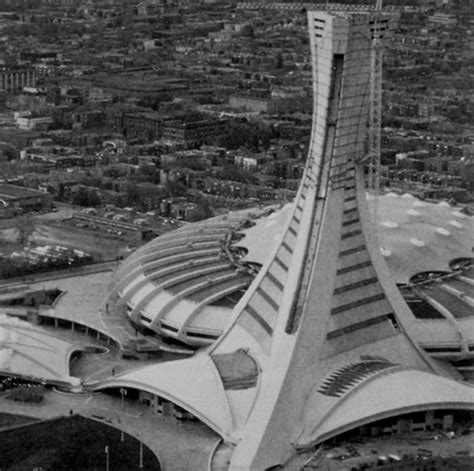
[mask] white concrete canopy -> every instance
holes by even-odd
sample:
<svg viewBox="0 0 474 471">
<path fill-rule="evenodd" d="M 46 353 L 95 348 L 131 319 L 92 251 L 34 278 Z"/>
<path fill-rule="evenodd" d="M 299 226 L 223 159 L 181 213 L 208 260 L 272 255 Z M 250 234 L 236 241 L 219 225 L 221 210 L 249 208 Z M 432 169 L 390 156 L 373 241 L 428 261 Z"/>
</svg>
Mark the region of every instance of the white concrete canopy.
<svg viewBox="0 0 474 471">
<path fill-rule="evenodd" d="M 76 387 L 80 385 L 80 379 L 69 375 L 69 360 L 74 351 L 81 350 L 77 346 L 57 338 L 40 328 L 36 328 L 27 322 L 0 314 L 0 373 L 5 374 L 11 374 L 38 381 L 52 383 L 66 383 Z"/>
<path fill-rule="evenodd" d="M 212 359 L 207 355 L 197 355 L 190 359 L 156 364 L 142 367 L 108 379 L 99 383 L 89 385 L 92 389 L 99 390 L 113 388 L 128 387 L 146 391 L 162 397 L 182 407 L 197 417 L 224 438 L 231 439 L 233 428 L 232 417 L 221 380 Z"/>
<path fill-rule="evenodd" d="M 337 402 L 337 406 L 330 410 L 322 421 L 317 423 L 312 420 L 312 412 L 310 407 L 304 421 L 303 431 L 298 441 L 299 446 L 314 444 L 320 442 L 344 432 L 375 421 L 408 413 L 429 410 L 450 408 L 451 409 L 474 410 L 474 387 L 463 384 L 429 373 L 417 370 L 387 371 L 365 381 L 358 385 L 341 400 Z M 317 410 L 321 395 L 315 391 L 311 401 L 313 412 Z"/>
</svg>

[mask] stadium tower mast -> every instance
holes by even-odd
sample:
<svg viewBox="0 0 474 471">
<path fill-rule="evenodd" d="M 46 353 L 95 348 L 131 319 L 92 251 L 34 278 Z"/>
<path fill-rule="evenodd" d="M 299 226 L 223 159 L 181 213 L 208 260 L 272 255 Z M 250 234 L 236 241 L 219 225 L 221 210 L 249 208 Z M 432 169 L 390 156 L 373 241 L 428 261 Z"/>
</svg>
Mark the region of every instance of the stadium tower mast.
<svg viewBox="0 0 474 471">
<path fill-rule="evenodd" d="M 367 189 L 374 196 L 373 205 L 372 218 L 374 226 L 374 232 L 378 234 L 377 227 L 378 205 L 378 201 L 380 190 L 380 181 L 381 127 L 382 101 L 382 82 L 383 52 L 382 35 L 380 18 L 383 5 L 381 0 L 376 0 L 373 30 L 370 69 L 370 90 L 368 138 L 368 152 L 367 156 L 368 164 L 368 174 Z"/>
<path fill-rule="evenodd" d="M 365 185 L 367 118 L 370 110 L 373 39 L 389 33 L 389 18 L 373 11 L 360 13 L 307 11 L 313 74 L 313 123 L 307 162 L 291 215 L 279 236 L 280 242 L 234 309 L 233 319 L 224 333 L 212 346 L 188 359 L 161 363 L 153 371 L 154 393 L 178 405 L 201 420 L 221 436 L 223 442 L 213 453 L 209 470 L 258 471 L 281 465 L 301 450 L 310 450 L 316 445 L 340 434 L 380 420 L 411 413 L 445 409 L 474 410 L 473 388 L 456 380 L 461 377 L 448 363 L 429 358 L 410 335 L 413 316 L 391 276 L 376 242 L 367 206 Z"/>
</svg>

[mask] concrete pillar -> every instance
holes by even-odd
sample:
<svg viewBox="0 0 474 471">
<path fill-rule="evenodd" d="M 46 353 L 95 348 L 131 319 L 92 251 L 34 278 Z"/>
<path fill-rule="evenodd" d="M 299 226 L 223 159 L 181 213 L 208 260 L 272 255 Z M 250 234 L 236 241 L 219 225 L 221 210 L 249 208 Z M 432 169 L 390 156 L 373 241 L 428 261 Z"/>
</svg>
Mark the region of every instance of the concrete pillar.
<svg viewBox="0 0 474 471">
<path fill-rule="evenodd" d="M 40 319 L 37 311 L 27 311 L 27 321 L 33 324 L 38 325 L 40 324 Z"/>
<path fill-rule="evenodd" d="M 425 420 L 427 429 L 429 430 L 433 429 L 434 423 L 434 411 L 430 410 L 426 412 Z"/>
<path fill-rule="evenodd" d="M 443 430 L 452 430 L 454 421 L 453 414 L 448 414 L 443 416 Z"/>
<path fill-rule="evenodd" d="M 411 428 L 410 425 L 411 425 L 409 420 L 402 418 L 398 420 L 398 433 L 409 433 Z"/>
<path fill-rule="evenodd" d="M 164 417 L 165 416 L 171 416 L 173 413 L 174 408 L 172 403 L 168 401 L 163 401 L 162 409 Z"/>
<path fill-rule="evenodd" d="M 160 409 L 159 401 L 159 397 L 155 395 L 153 395 L 152 402 L 152 408 L 155 413 L 162 412 L 158 409 Z"/>
</svg>

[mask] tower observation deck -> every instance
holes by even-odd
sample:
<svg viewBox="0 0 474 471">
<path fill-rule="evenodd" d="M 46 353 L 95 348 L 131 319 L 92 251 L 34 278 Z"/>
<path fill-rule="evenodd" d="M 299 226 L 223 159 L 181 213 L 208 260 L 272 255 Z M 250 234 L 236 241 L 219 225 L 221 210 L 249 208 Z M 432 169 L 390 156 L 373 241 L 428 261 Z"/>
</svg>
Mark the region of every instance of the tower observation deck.
<svg viewBox="0 0 474 471">
<path fill-rule="evenodd" d="M 365 197 L 364 176 L 364 140 L 366 135 L 370 93 L 370 65 L 373 30 L 376 18 L 372 13 L 309 12 L 308 16 L 313 74 L 314 109 L 310 149 L 304 174 L 292 214 L 273 254 L 234 309 L 232 324 L 209 350 L 186 360 L 157 365 L 153 373 L 160 395 L 178 403 L 218 432 L 231 451 L 229 470 L 263 470 L 283 463 L 300 449 L 305 449 L 341 433 L 374 421 L 407 413 L 438 409 L 474 410 L 474 389 L 460 381 L 449 364 L 428 358 L 410 337 L 410 311 L 390 276 L 375 239 Z M 187 384 L 187 377 L 193 377 L 193 385 Z"/>
</svg>

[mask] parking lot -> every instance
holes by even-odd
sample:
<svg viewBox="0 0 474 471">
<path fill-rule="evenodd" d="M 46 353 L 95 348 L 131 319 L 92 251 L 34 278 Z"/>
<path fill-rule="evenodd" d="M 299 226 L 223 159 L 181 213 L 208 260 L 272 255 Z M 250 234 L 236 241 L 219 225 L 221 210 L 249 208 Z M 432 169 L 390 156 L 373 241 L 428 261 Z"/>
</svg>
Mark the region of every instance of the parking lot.
<svg viewBox="0 0 474 471">
<path fill-rule="evenodd" d="M 472 430 L 464 430 L 463 434 L 451 436 L 441 432 L 422 432 L 403 435 L 374 438 L 356 438 L 352 441 L 330 448 L 326 448 L 300 469 L 305 470 L 343 471 L 352 471 L 368 469 L 404 469 L 408 470 L 417 469 L 418 462 L 422 470 L 425 463 L 432 463 L 435 468 L 440 470 L 457 469 L 467 469 L 462 467 L 456 469 L 456 461 L 467 461 L 471 460 L 474 465 L 474 443 Z M 447 464 L 441 465 L 436 465 L 435 461 L 442 462 L 447 458 L 452 458 L 454 468 L 446 468 Z"/>
</svg>

